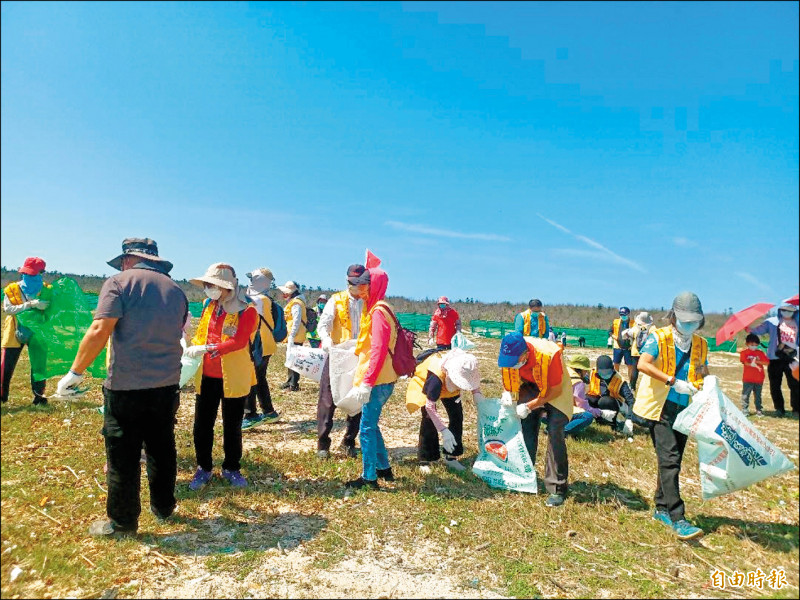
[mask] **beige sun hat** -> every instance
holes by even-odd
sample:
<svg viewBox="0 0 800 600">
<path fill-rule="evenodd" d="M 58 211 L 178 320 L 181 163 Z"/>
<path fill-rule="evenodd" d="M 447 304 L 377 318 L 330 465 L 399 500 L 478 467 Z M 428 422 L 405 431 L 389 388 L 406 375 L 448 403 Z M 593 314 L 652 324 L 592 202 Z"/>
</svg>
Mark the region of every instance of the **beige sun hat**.
<svg viewBox="0 0 800 600">
<path fill-rule="evenodd" d="M 472 354 L 459 349 L 454 349 L 449 351 L 442 361 L 441 366 L 446 371 L 448 376 L 456 386 L 465 391 L 471 391 L 480 388 L 480 375 L 477 358 Z"/>
<path fill-rule="evenodd" d="M 634 321 L 636 324 L 645 325 L 651 325 L 653 322 L 653 318 L 648 312 L 644 312 L 644 311 L 637 314 Z"/>
<path fill-rule="evenodd" d="M 286 282 L 283 286 L 277 286 L 282 293 L 291 295 L 299 289 L 296 282 L 290 280 Z"/>
<path fill-rule="evenodd" d="M 190 279 L 190 283 L 198 287 L 203 288 L 206 283 L 230 290 L 236 290 L 238 285 L 238 281 L 232 269 L 224 263 L 215 263 L 210 265 L 204 275 L 196 278 Z"/>
</svg>

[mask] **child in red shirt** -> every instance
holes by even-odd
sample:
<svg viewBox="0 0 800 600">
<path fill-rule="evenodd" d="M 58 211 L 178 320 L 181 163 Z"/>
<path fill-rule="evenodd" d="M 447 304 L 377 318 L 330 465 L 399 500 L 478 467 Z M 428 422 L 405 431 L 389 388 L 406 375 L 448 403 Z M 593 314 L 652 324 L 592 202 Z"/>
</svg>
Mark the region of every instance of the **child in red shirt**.
<svg viewBox="0 0 800 600">
<path fill-rule="evenodd" d="M 752 390 L 754 397 L 757 416 L 763 416 L 761 395 L 762 387 L 765 376 L 764 366 L 769 365 L 769 360 L 765 353 L 759 349 L 760 339 L 756 334 L 749 334 L 746 338 L 747 347 L 740 352 L 740 360 L 744 366 L 743 375 L 742 410 L 745 415 L 749 415 L 749 397 Z"/>
</svg>

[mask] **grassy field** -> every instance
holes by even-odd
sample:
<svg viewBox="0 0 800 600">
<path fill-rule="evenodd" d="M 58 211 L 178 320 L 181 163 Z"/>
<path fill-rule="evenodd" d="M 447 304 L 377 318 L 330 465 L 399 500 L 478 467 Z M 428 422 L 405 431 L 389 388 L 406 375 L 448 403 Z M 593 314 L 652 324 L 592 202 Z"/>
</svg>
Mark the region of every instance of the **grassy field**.
<svg viewBox="0 0 800 600">
<path fill-rule="evenodd" d="M 561 509 L 546 509 L 543 495 L 524 495 L 491 490 L 469 472 L 455 474 L 439 466 L 427 477 L 418 472 L 415 452 L 419 414 L 409 416 L 404 406 L 405 383 L 398 384 L 381 420 L 398 481 L 382 490 L 346 495 L 342 483 L 360 474 L 360 459 L 315 459 L 316 385 L 303 378 L 300 393 L 282 393 L 276 390 L 285 377 L 280 354 L 270 364 L 269 377 L 281 421 L 244 432 L 244 472 L 252 486 L 234 492 L 219 478 L 199 494 L 187 490 L 195 465 L 191 435 L 193 392 L 183 391 L 177 431 L 179 467 L 177 517 L 160 525 L 150 513 L 146 478 L 142 490 L 143 511 L 138 538 L 117 541 L 89 537 L 86 527 L 105 513 L 104 455 L 100 415 L 101 381 L 94 381 L 87 397 L 72 403 L 55 400 L 46 408 L 31 407 L 27 358 L 23 356 L 14 378 L 10 402 L 2 407 L 2 597 L 35 597 L 379 597 L 798 597 L 798 475 L 795 471 L 712 501 L 701 501 L 695 443 L 689 441 L 682 481 L 688 516 L 708 533 L 698 543 L 681 543 L 651 518 L 656 459 L 647 433 L 638 428 L 631 441 L 596 426 L 582 438 L 568 440 L 571 494 Z M 764 587 L 712 588 L 712 571 L 770 571 L 785 568 L 787 583 L 781 590 Z M 754 420 L 761 431 L 797 464 L 798 420 L 769 417 Z M 486 397 L 498 397 L 497 340 L 479 339 L 478 346 Z M 710 371 L 720 377 L 730 398 L 738 398 L 741 366 L 734 355 L 712 354 Z M 465 464 L 476 457 L 475 411 L 470 398 L 465 400 Z M 221 426 L 218 422 L 214 455 L 217 474 L 221 460 Z M 342 420 L 334 421 L 334 449 L 342 436 Z M 544 434 L 536 469 L 542 475 Z"/>
</svg>

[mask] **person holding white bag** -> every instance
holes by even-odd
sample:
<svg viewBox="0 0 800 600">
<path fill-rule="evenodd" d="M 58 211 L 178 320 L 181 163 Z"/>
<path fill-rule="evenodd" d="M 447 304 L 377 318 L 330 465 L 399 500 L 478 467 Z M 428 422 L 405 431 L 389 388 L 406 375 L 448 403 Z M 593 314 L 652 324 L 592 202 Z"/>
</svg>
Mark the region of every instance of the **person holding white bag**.
<svg viewBox="0 0 800 600">
<path fill-rule="evenodd" d="M 431 473 L 430 464 L 440 460 L 439 436 L 441 435 L 446 467 L 462 472 L 466 468 L 459 462 L 457 457 L 463 454 L 463 409 L 460 396 L 462 391 L 472 392 L 474 400 L 478 401 L 483 398 L 480 389 L 480 376 L 477 357 L 460 349 L 454 349 L 448 352 L 427 351 L 418 357 L 419 362 L 413 376 L 409 381 L 406 397 L 406 406 L 410 414 L 420 409 L 422 417 L 419 430 L 418 455 L 420 470 L 424 473 Z M 440 399 L 448 415 L 448 426 L 444 424 L 437 410 L 437 403 Z"/>
<path fill-rule="evenodd" d="M 294 351 L 294 346 L 302 346 L 306 338 L 306 324 L 307 314 L 306 299 L 300 291 L 296 282 L 288 281 L 282 286 L 278 286 L 279 291 L 283 294 L 283 298 L 287 303 L 284 309 L 284 314 L 287 325 L 288 334 L 287 339 L 287 355 Z M 287 380 L 280 388 L 291 391 L 300 391 L 299 382 L 300 373 L 289 368 Z"/>
<path fill-rule="evenodd" d="M 330 373 L 330 349 L 334 346 L 351 339 L 355 341 L 359 336 L 361 319 L 364 312 L 364 302 L 358 295 L 358 278 L 362 276 L 367 269 L 362 265 L 354 264 L 348 267 L 346 275 L 349 288 L 332 295 L 325 305 L 317 329 L 321 342 L 321 347 L 326 353 L 321 376 L 317 408 L 317 457 L 322 459 L 330 457 L 331 433 L 333 422 L 334 407 Z M 347 457 L 357 457 L 356 440 L 359 432 L 361 417 L 361 412 L 347 417 L 346 431 L 340 447 Z"/>
<path fill-rule="evenodd" d="M 699 298 L 692 292 L 681 292 L 673 301 L 671 310 L 667 314 L 668 326 L 656 330 L 650 334 L 641 351 L 638 367 L 641 376 L 633 409 L 634 413 L 648 422 L 658 464 L 658 477 L 656 486 L 654 519 L 673 529 L 679 540 L 688 540 L 703 536 L 703 531 L 685 519 L 683 501 L 680 496 L 679 480 L 682 460 L 687 439 L 686 435 L 673 429 L 676 417 L 689 404 L 691 397 L 702 387 L 703 377 L 708 374 L 707 364 L 708 342 L 696 332 L 706 323 Z"/>
</svg>

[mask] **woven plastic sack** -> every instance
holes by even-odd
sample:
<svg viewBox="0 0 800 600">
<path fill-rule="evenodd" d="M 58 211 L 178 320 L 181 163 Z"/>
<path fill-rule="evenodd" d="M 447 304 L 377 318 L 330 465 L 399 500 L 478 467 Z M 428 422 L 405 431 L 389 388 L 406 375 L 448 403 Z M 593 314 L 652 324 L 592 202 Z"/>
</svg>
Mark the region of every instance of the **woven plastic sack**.
<svg viewBox="0 0 800 600">
<path fill-rule="evenodd" d="M 356 368 L 358 364 L 358 358 L 354 352 L 356 343 L 355 340 L 349 340 L 331 348 L 329 352 L 329 369 L 332 397 L 334 405 L 339 406 L 341 402 L 353 387 L 353 380 Z M 349 407 L 342 406 L 343 410 Z M 350 408 L 347 413 L 350 414 Z M 351 410 L 355 410 L 354 406 Z"/>
<path fill-rule="evenodd" d="M 794 469 L 795 465 L 755 427 L 720 389 L 718 379 L 708 375 L 704 380 L 703 389 L 694 396 L 689 406 L 680 412 L 672 428 L 695 439 L 698 445 L 699 465 L 703 499 L 709 499 L 744 488 L 770 477 Z"/>
<path fill-rule="evenodd" d="M 75 280 L 68 277 L 63 277 L 53 282 L 48 299 L 50 303 L 47 309 L 42 311 L 36 309 L 24 311 L 16 316 L 19 324 L 31 330 L 33 334 L 28 344 L 31 372 L 34 381 L 44 380 L 55 376 L 63 376 L 68 372 L 76 356 L 80 343 L 93 320 L 92 312 L 89 301 Z M 87 370 L 93 377 L 102 378 L 106 376 L 106 352 L 104 348 Z"/>
<path fill-rule="evenodd" d="M 485 399 L 476 403 L 478 415 L 478 440 L 479 454 L 472 468 L 473 473 L 485 481 L 490 487 L 534 494 L 538 492 L 536 472 L 524 442 L 519 418 L 509 409 L 501 405 L 498 399 Z"/>
<path fill-rule="evenodd" d="M 476 344 L 467 339 L 463 333 L 459 332 L 453 336 L 451 342 L 452 348 L 459 348 L 465 350 L 470 350 L 476 348 Z"/>
<path fill-rule="evenodd" d="M 287 357 L 285 363 L 286 367 L 318 383 L 320 382 L 322 369 L 324 364 L 325 354 L 323 350 L 299 346 L 294 346 L 291 351 L 287 351 Z"/>
</svg>

